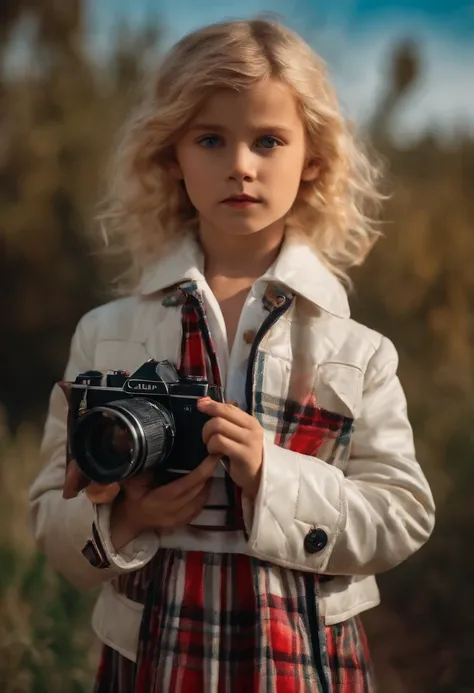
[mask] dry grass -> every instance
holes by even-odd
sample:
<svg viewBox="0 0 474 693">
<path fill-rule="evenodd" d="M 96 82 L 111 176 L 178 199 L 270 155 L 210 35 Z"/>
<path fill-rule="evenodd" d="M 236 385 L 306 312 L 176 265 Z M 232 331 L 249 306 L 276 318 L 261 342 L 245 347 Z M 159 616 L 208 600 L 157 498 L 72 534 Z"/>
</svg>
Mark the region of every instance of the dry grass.
<svg viewBox="0 0 474 693">
<path fill-rule="evenodd" d="M 43 557 L 36 551 L 28 525 L 27 506 L 28 488 L 37 471 L 39 434 L 33 427 L 22 426 L 15 439 L 8 435 L 5 426 L 0 425 L 0 689 L 1 693 L 81 693 L 89 690 L 96 661 L 97 652 L 89 623 L 92 595 L 81 595 L 49 567 Z"/>
</svg>

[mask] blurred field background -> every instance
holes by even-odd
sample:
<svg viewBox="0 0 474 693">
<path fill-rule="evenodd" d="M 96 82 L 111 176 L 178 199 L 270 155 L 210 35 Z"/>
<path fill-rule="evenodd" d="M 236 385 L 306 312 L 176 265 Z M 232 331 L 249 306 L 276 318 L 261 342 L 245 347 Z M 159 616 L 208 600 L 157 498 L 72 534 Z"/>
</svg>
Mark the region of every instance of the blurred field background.
<svg viewBox="0 0 474 693">
<path fill-rule="evenodd" d="M 108 280 L 116 268 L 103 265 L 94 251 L 93 209 L 102 189 L 104 162 L 114 134 L 133 99 L 143 66 L 157 55 L 167 36 L 157 21 L 130 28 L 120 23 L 103 50 L 91 47 L 91 29 L 85 5 L 78 0 L 3 0 L 0 4 L 0 306 L 2 317 L 0 347 L 0 693 L 84 693 L 89 690 L 98 651 L 88 624 L 94 594 L 80 594 L 52 571 L 34 548 L 27 523 L 27 488 L 38 470 L 37 451 L 50 388 L 61 375 L 74 325 L 82 313 L 107 299 Z M 437 529 L 428 545 L 406 564 L 379 579 L 384 603 L 365 617 L 380 682 L 380 693 L 472 693 L 474 689 L 474 555 L 472 550 L 474 425 L 473 351 L 474 255 L 474 142 L 467 129 L 447 136 L 428 128 L 407 139 L 393 136 L 397 111 L 422 80 L 425 66 L 417 44 L 407 40 L 394 45 L 384 69 L 384 81 L 363 125 L 387 164 L 387 186 L 394 193 L 384 209 L 385 233 L 365 266 L 353 273 L 356 289 L 351 299 L 355 317 L 391 337 L 400 351 L 400 374 L 406 390 L 421 462 L 433 487 L 438 505 Z M 31 58 L 19 68 L 10 56 L 26 42 Z M 314 27 L 315 48 L 319 29 Z"/>
</svg>

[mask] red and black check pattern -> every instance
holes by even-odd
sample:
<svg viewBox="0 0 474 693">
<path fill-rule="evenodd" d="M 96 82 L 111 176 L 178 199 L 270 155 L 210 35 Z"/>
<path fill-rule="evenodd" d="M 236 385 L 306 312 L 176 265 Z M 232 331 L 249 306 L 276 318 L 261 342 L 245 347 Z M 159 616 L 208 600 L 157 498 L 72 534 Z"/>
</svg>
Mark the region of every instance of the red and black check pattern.
<svg viewBox="0 0 474 693">
<path fill-rule="evenodd" d="M 365 636 L 358 618 L 324 628 L 323 635 L 327 644 L 331 683 L 330 688 L 324 687 L 319 674 L 320 669 L 313 650 L 314 638 L 308 618 L 308 603 L 315 603 L 316 593 L 303 573 L 282 568 L 243 555 L 160 550 L 152 563 L 156 578 L 149 586 L 142 625 L 137 665 L 105 647 L 94 693 L 243 693 L 320 693 L 366 693 L 374 690 Z"/>
<path fill-rule="evenodd" d="M 314 395 L 310 392 L 301 397 L 301 401 L 271 396 L 260 389 L 255 392 L 254 403 L 254 415 L 265 430 L 274 432 L 274 441 L 276 445 L 299 453 L 319 458 L 330 464 L 336 464 L 343 469 L 350 450 L 350 441 L 354 423 L 353 419 L 318 407 Z M 265 355 L 259 355 L 257 359 L 257 367 L 262 373 L 265 367 Z"/>
<path fill-rule="evenodd" d="M 326 638 L 329 661 L 332 679 L 332 685 L 331 692 L 336 693 L 350 693 L 362 691 L 375 691 L 376 689 L 366 635 L 360 617 L 358 616 L 341 623 L 326 628 Z"/>
<path fill-rule="evenodd" d="M 215 347 L 212 339 L 201 293 L 197 289 L 195 282 L 190 282 L 180 286 L 179 291 L 183 294 L 182 311 L 182 335 L 178 370 L 181 376 L 197 376 L 206 377 L 210 383 L 218 387 L 222 387 L 222 383 L 218 365 Z M 227 514 L 226 525 L 220 529 L 245 529 L 242 510 L 241 491 L 232 481 L 230 477 L 226 474 L 226 485 L 229 504 Z"/>
<path fill-rule="evenodd" d="M 266 406 L 268 397 L 263 396 L 260 401 L 267 415 L 265 419 L 268 427 L 268 413 L 274 412 L 275 443 L 280 446 L 293 451 L 310 456 L 317 456 L 330 463 L 334 461 L 341 448 L 348 448 L 353 426 L 353 419 L 318 407 L 314 395 L 310 394 L 301 403 L 293 400 L 279 401 L 273 400 L 271 407 Z"/>
<path fill-rule="evenodd" d="M 105 646 L 94 693 L 272 693 L 371 693 L 374 689 L 367 643 L 359 618 L 351 619 L 337 626 L 324 627 L 318 611 L 318 576 L 283 568 L 241 554 L 220 554 L 162 549 L 144 570 L 115 579 L 115 588 L 129 598 L 144 604 L 137 663 L 133 663 Z M 353 420 L 320 409 L 310 397 L 301 403 L 273 398 L 262 392 L 264 359 L 259 355 L 256 360 L 254 412 L 264 427 L 275 432 L 275 443 L 307 455 L 319 455 L 331 463 L 340 448 L 347 449 Z M 217 364 L 202 301 L 194 284 L 179 288 L 186 296 L 182 310 L 183 333 L 180 368 L 181 374 L 204 375 L 211 373 L 215 384 L 221 384 Z"/>
<path fill-rule="evenodd" d="M 184 294 L 184 303 L 182 307 L 182 338 L 180 352 L 180 361 L 178 369 L 181 376 L 196 376 L 207 377 L 215 386 L 222 387 L 221 378 L 218 366 L 216 353 L 210 332 L 209 326 L 201 294 L 197 289 L 197 285 L 193 282 L 189 282 L 178 289 Z"/>
</svg>

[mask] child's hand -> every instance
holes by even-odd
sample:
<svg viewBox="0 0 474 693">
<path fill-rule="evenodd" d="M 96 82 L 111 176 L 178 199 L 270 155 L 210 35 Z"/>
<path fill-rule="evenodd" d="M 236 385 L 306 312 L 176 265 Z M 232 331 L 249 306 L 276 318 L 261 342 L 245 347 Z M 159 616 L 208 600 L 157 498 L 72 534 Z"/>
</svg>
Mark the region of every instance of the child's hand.
<svg viewBox="0 0 474 693">
<path fill-rule="evenodd" d="M 69 499 L 76 497 L 80 491 L 88 487 L 91 483 L 87 477 L 79 468 L 75 460 L 71 459 L 66 466 L 65 479 L 63 489 L 63 498 Z"/>
<path fill-rule="evenodd" d="M 263 453 L 263 430 L 256 419 L 232 404 L 217 402 L 209 398 L 203 398 L 198 401 L 198 409 L 213 418 L 205 424 L 203 431 L 203 441 L 211 455 L 227 456 L 230 461 L 229 473 L 235 483 L 242 488 L 243 493 L 249 498 L 254 499 L 259 488 Z"/>
<path fill-rule="evenodd" d="M 219 461 L 219 456 L 209 456 L 198 467 L 188 474 L 168 484 L 157 487 L 150 486 L 152 474 L 139 474 L 121 483 L 105 484 L 90 482 L 85 491 L 91 502 L 98 504 L 113 503 L 110 524 L 110 531 L 112 543 L 117 551 L 140 533 L 147 530 L 166 531 L 187 525 L 200 513 L 208 498 L 210 489 L 210 480 Z"/>
<path fill-rule="evenodd" d="M 102 484 L 96 482 L 90 481 L 84 473 L 79 468 L 75 460 L 71 459 L 67 466 L 63 491 L 63 498 L 68 499 L 76 497 L 80 491 L 84 490 L 86 494 L 92 502 L 98 504 L 111 503 L 120 492 L 120 487 L 118 483 Z"/>
<path fill-rule="evenodd" d="M 168 531 L 188 525 L 201 511 L 209 496 L 211 479 L 219 459 L 216 455 L 205 459 L 198 467 L 188 474 L 168 484 L 157 487 L 150 487 L 151 474 L 140 474 L 120 484 L 122 492 L 113 505 L 111 517 L 111 540 L 117 550 L 140 533 L 147 530 Z"/>
</svg>

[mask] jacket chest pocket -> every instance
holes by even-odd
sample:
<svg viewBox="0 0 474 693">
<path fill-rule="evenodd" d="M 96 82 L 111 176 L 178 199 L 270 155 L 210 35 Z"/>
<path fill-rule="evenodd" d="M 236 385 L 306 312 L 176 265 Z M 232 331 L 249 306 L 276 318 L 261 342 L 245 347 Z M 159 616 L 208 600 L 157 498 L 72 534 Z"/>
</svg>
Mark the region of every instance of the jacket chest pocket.
<svg viewBox="0 0 474 693">
<path fill-rule="evenodd" d="M 316 368 L 311 382 L 310 378 L 305 392 L 297 401 L 287 398 L 283 408 L 280 425 L 275 438 L 275 443 L 287 449 L 307 455 L 317 457 L 345 471 L 349 457 L 351 438 L 354 427 L 354 422 L 361 406 L 363 382 L 363 374 L 358 368 L 340 363 L 325 363 Z"/>
<path fill-rule="evenodd" d="M 284 422 L 276 436 L 275 443 L 282 447 L 305 455 L 317 457 L 344 470 L 347 463 L 350 451 L 350 445 L 354 422 L 353 418 L 316 406 L 316 401 L 312 397 L 302 404 L 289 401 L 286 404 L 284 412 Z"/>
</svg>

